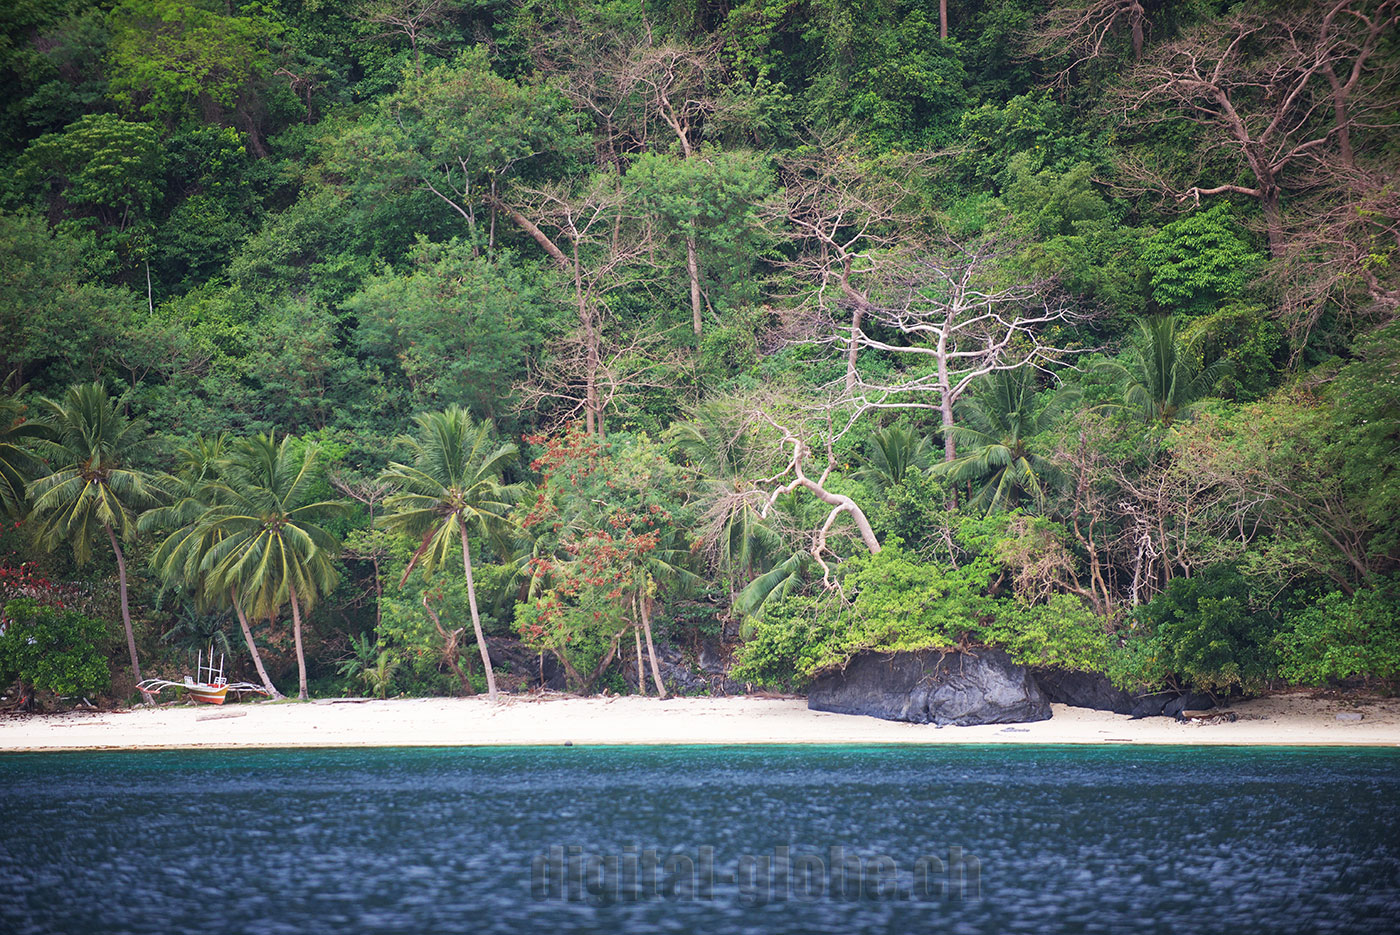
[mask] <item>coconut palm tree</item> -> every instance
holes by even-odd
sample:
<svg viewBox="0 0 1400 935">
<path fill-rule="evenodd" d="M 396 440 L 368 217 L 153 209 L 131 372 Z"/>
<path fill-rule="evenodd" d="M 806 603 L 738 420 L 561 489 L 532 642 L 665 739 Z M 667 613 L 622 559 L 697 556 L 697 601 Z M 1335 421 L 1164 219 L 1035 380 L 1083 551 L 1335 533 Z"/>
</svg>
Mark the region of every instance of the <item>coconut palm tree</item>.
<svg viewBox="0 0 1400 935">
<path fill-rule="evenodd" d="M 498 696 L 490 658 L 480 620 L 474 581 L 470 537 L 472 531 L 491 536 L 503 528 L 512 503 L 519 497 L 521 486 L 502 482 L 502 473 L 519 452 L 515 444 L 496 444 L 493 425 L 488 421 L 474 422 L 468 410 L 455 405 L 444 411 L 417 415 L 418 435 L 400 439 L 413 452 L 412 464 L 392 462 L 381 476 L 398 490 L 385 501 L 386 514 L 379 521 L 384 528 L 422 538 L 422 544 L 410 562 L 404 578 L 419 561 L 429 575 L 460 548 L 473 627 L 487 679 L 488 693 L 493 702 Z"/>
<path fill-rule="evenodd" d="M 22 387 L 19 391 L 0 397 L 0 514 L 18 517 L 24 509 L 27 485 L 42 470 L 42 463 L 33 453 L 34 444 L 46 436 L 47 430 L 43 422 L 26 419 L 26 407 L 21 399 Z"/>
<path fill-rule="evenodd" d="M 669 432 L 672 450 L 681 455 L 698 474 L 699 498 L 702 509 L 701 539 L 718 572 L 736 581 L 747 581 L 788 556 L 783 537 L 760 513 L 766 496 L 753 485 L 751 478 L 768 472 L 755 459 L 753 438 L 736 412 L 719 401 L 708 401 L 692 408 L 686 421 L 676 423 Z"/>
<path fill-rule="evenodd" d="M 905 426 L 894 425 L 875 431 L 870 437 L 867 456 L 864 465 L 856 471 L 854 476 L 871 484 L 878 493 L 901 483 L 908 471 L 926 469 L 932 463 L 933 449 L 931 439 Z"/>
<path fill-rule="evenodd" d="M 302 614 L 313 609 L 318 598 L 334 589 L 339 580 L 334 561 L 340 550 L 339 540 L 321 524 L 346 512 L 343 502 L 314 500 L 316 446 L 308 445 L 299 455 L 290 436 L 279 443 L 266 433 L 232 443 L 228 457 L 217 463 L 218 489 L 198 526 L 198 535 L 211 540 L 198 569 L 211 593 L 230 593 L 247 613 L 272 619 L 290 603 L 299 679 L 299 699 L 307 699 L 307 677 L 302 635 Z"/>
<path fill-rule="evenodd" d="M 222 489 L 218 479 L 218 468 L 227 455 L 228 435 L 222 433 L 212 437 L 200 437 L 177 452 L 178 471 L 175 479 L 179 489 L 172 503 L 148 511 L 141 516 L 138 524 L 141 531 L 171 530 L 151 557 L 151 566 L 165 582 L 183 586 L 193 595 L 198 611 L 231 606 L 235 613 L 259 678 L 272 698 L 284 698 L 268 675 L 235 586 L 216 592 L 209 588 L 204 562 L 219 539 L 213 520 L 213 508 L 219 503 Z"/>
<path fill-rule="evenodd" d="M 956 483 L 976 483 L 980 485 L 970 504 L 989 512 L 1016 507 L 1028 500 L 1038 509 L 1044 506 L 1044 478 L 1051 468 L 1049 462 L 1031 449 L 1031 439 L 1049 427 L 1073 397 L 1067 392 L 1059 392 L 1042 405 L 1034 368 L 1024 367 L 1013 370 L 996 371 L 981 378 L 973 393 L 961 404 L 959 424 L 953 429 L 961 457 L 935 465 L 934 470 Z"/>
<path fill-rule="evenodd" d="M 37 451 L 46 458 L 46 472 L 28 484 L 35 538 L 41 548 L 52 550 L 64 541 L 71 545 L 78 565 L 90 559 L 94 542 L 105 538 L 113 552 L 118 568 L 121 610 L 133 673 L 138 682 L 142 679 L 129 608 L 127 573 L 122 541 L 131 541 L 137 529 L 136 512 L 157 505 L 165 493 L 159 477 L 131 467 L 132 453 L 145 436 L 143 423 L 125 418 L 99 382 L 70 388 L 61 400 L 43 399 L 39 406 L 51 438 L 35 439 Z"/>
<path fill-rule="evenodd" d="M 1156 422 L 1167 425 L 1190 416 L 1193 404 L 1206 395 L 1228 367 L 1228 362 L 1222 360 L 1203 367 L 1180 339 L 1174 317 L 1160 316 L 1139 323 L 1140 341 L 1127 365 L 1112 362 L 1109 366 L 1122 380 L 1124 397 L 1123 408 L 1140 416 L 1146 422 Z"/>
</svg>

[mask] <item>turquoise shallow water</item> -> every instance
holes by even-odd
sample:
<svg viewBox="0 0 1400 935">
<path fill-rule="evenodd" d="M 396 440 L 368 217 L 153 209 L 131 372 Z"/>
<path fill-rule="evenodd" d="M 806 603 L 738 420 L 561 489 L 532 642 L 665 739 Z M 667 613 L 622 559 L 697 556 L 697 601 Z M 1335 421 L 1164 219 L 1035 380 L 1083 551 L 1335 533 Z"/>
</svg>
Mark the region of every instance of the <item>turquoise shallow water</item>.
<svg viewBox="0 0 1400 935">
<path fill-rule="evenodd" d="M 437 749 L 43 754 L 0 756 L 0 932 L 496 933 L 653 932 L 1383 932 L 1400 930 L 1400 751 L 1367 749 L 990 747 L 803 747 Z"/>
</svg>

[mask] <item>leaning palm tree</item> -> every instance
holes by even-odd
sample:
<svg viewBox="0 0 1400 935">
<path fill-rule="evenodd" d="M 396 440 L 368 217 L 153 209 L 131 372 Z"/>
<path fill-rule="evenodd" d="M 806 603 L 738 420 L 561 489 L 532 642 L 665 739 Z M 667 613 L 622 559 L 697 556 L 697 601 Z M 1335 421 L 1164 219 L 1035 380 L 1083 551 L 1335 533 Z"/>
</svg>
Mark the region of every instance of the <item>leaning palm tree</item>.
<svg viewBox="0 0 1400 935">
<path fill-rule="evenodd" d="M 223 488 L 218 479 L 218 469 L 227 456 L 228 436 L 223 433 L 213 437 L 200 437 L 177 452 L 178 471 L 176 478 L 179 490 L 172 502 L 148 511 L 139 518 L 140 531 L 171 530 L 151 557 L 151 566 L 166 584 L 183 586 L 194 598 L 196 609 L 201 611 L 231 606 L 235 613 L 256 670 L 265 690 L 275 699 L 283 697 L 268 675 L 235 586 L 216 592 L 209 587 L 204 562 L 220 538 L 214 520 L 214 509 L 220 502 Z"/>
<path fill-rule="evenodd" d="M 28 483 L 36 477 L 42 468 L 42 462 L 33 452 L 33 446 L 47 435 L 47 430 L 42 422 L 27 419 L 25 406 L 21 398 L 23 387 L 17 392 L 0 397 L 0 514 L 16 517 L 22 513 L 25 503 L 25 493 Z"/>
<path fill-rule="evenodd" d="M 385 528 L 423 539 L 405 572 L 405 577 L 419 561 L 429 575 L 460 548 L 476 640 L 486 674 L 489 698 L 494 701 L 498 696 L 489 653 L 480 620 L 473 574 L 470 532 L 494 535 L 504 527 L 510 507 L 522 489 L 518 484 L 502 484 L 502 473 L 519 452 L 514 444 L 495 445 L 493 425 L 487 420 L 476 424 L 467 410 L 455 405 L 442 412 L 417 415 L 418 435 L 401 439 L 413 452 L 413 464 L 392 462 L 381 477 L 398 489 L 385 503 L 386 513 L 379 522 Z"/>
<path fill-rule="evenodd" d="M 52 550 L 64 541 L 71 545 L 78 565 L 90 559 L 94 541 L 105 536 L 117 561 L 121 610 L 134 677 L 142 680 L 130 615 L 125 556 L 120 542 L 132 539 L 136 531 L 136 512 L 156 505 L 165 494 L 159 478 L 130 466 L 133 449 L 144 439 L 144 424 L 124 417 L 100 383 L 71 387 L 61 400 L 43 399 L 39 407 L 52 438 L 36 440 L 36 448 L 45 458 L 48 471 L 28 484 L 35 538 L 41 548 Z"/>
<path fill-rule="evenodd" d="M 1223 360 L 1204 367 L 1180 340 L 1175 321 L 1171 316 L 1160 316 L 1139 323 L 1141 342 L 1135 349 L 1128 365 L 1113 363 L 1108 366 L 1122 381 L 1124 397 L 1123 408 L 1138 415 L 1146 422 L 1156 422 L 1165 425 L 1190 416 L 1193 404 L 1206 395 L 1229 365 Z"/>
<path fill-rule="evenodd" d="M 1031 438 L 1048 428 L 1072 399 L 1068 392 L 1057 393 L 1042 406 L 1034 368 L 1024 367 L 1013 370 L 996 371 L 981 378 L 970 397 L 960 406 L 960 422 L 953 430 L 961 457 L 936 465 L 933 470 L 956 483 L 977 483 L 979 488 L 970 505 L 988 512 L 1013 508 L 1028 500 L 1037 508 L 1044 507 L 1044 478 L 1051 465 L 1031 448 Z"/>
<path fill-rule="evenodd" d="M 345 512 L 344 503 L 314 500 L 316 447 L 308 444 L 299 456 L 290 437 L 278 443 L 269 435 L 262 434 L 232 444 L 230 455 L 218 463 L 218 490 L 197 528 L 212 542 L 200 561 L 200 572 L 210 593 L 230 593 L 248 613 L 271 619 L 290 603 L 299 679 L 299 699 L 307 699 L 307 675 L 302 636 L 302 613 L 311 611 L 319 597 L 333 590 L 339 580 L 334 560 L 341 550 L 336 536 L 320 524 Z"/>
</svg>

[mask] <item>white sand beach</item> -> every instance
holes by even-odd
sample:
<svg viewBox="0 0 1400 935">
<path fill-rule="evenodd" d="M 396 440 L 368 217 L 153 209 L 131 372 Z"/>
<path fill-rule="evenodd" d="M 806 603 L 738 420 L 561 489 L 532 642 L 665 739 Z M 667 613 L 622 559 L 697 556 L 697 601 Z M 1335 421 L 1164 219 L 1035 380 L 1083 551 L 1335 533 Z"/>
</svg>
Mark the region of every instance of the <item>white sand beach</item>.
<svg viewBox="0 0 1400 935">
<path fill-rule="evenodd" d="M 483 698 L 368 701 L 322 700 L 310 703 L 231 703 L 222 707 L 188 704 L 105 712 L 82 711 L 56 715 L 16 716 L 0 719 L 0 752 L 94 749 L 133 750 L 189 748 L 532 745 L 576 744 L 985 743 L 1305 745 L 1400 746 L 1400 699 L 1326 699 L 1295 692 L 1232 705 L 1237 721 L 1193 723 L 1158 717 L 1133 721 L 1127 716 L 1057 705 L 1051 720 L 1024 724 L 940 728 L 808 710 L 804 699 L 751 697 L 711 698 L 574 697 L 559 695 L 507 695 L 496 705 Z"/>
</svg>

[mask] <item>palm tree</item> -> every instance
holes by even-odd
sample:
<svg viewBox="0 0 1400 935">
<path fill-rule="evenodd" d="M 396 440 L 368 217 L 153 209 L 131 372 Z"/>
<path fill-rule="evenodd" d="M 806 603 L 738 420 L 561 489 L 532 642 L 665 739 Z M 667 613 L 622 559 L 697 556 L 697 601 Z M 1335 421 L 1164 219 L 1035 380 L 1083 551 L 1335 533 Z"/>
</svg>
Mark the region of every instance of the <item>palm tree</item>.
<svg viewBox="0 0 1400 935">
<path fill-rule="evenodd" d="M 746 581 L 789 556 L 783 537 L 772 522 L 759 514 L 767 496 L 753 485 L 751 478 L 766 473 L 754 455 L 754 439 L 733 408 L 720 401 L 710 401 L 694 406 L 687 421 L 676 423 L 669 432 L 672 449 L 681 455 L 698 474 L 703 518 L 700 532 L 705 549 L 718 571 L 736 581 Z"/>
<path fill-rule="evenodd" d="M 521 488 L 518 484 L 502 484 L 502 473 L 519 451 L 510 443 L 495 446 L 493 425 L 487 420 L 476 424 L 467 410 L 455 405 L 442 412 L 420 414 L 416 419 L 418 435 L 401 439 L 413 452 L 413 464 L 392 462 L 381 478 L 395 485 L 397 492 L 385 500 L 386 513 L 379 521 L 384 528 L 423 539 L 404 576 L 421 560 L 426 574 L 430 574 L 460 547 L 475 637 L 486 674 L 490 700 L 498 698 L 493 670 L 478 610 L 469 537 L 471 531 L 489 535 L 500 531 Z"/>
<path fill-rule="evenodd" d="M 307 699 L 307 678 L 302 636 L 302 613 L 311 611 L 319 597 L 333 590 L 339 578 L 334 561 L 340 550 L 338 539 L 320 523 L 346 512 L 342 502 L 314 500 L 316 446 L 308 445 L 299 457 L 290 436 L 278 444 L 270 435 L 261 434 L 232 444 L 230 455 L 218 463 L 219 489 L 197 529 L 213 543 L 203 553 L 199 568 L 211 593 L 229 592 L 248 614 L 273 619 L 290 603 L 299 678 L 299 699 Z"/>
<path fill-rule="evenodd" d="M 856 478 L 869 482 L 878 493 L 902 482 L 908 471 L 926 469 L 932 463 L 933 447 L 930 439 L 909 428 L 896 425 L 872 432 L 865 464 L 854 474 Z"/>
<path fill-rule="evenodd" d="M 192 593 L 199 611 L 230 606 L 234 610 L 257 673 L 264 687 L 273 699 L 284 697 L 267 674 L 236 587 L 215 591 L 209 588 L 204 562 L 219 539 L 214 523 L 213 507 L 219 502 L 222 486 L 218 481 L 218 468 L 227 455 L 228 435 L 221 433 L 211 438 L 200 437 L 177 452 L 178 470 L 176 477 L 180 490 L 173 503 L 147 511 L 139 518 L 140 531 L 172 530 L 151 557 L 151 566 L 166 583 L 182 585 Z"/>
<path fill-rule="evenodd" d="M 142 678 L 130 615 L 125 557 L 120 542 L 130 540 L 136 532 L 136 511 L 155 506 L 165 493 L 158 478 L 129 466 L 131 454 L 144 437 L 144 424 L 124 417 L 99 382 L 70 388 L 61 400 L 42 399 L 40 407 L 51 438 L 38 440 L 38 450 L 46 457 L 48 473 L 33 480 L 28 486 L 36 539 L 41 548 L 52 550 L 65 541 L 71 545 L 76 562 L 81 565 L 90 558 L 94 541 L 104 533 L 115 557 L 119 576 L 121 610 L 133 673 L 138 682 Z"/>
<path fill-rule="evenodd" d="M 1124 409 L 1140 414 L 1144 422 L 1159 422 L 1165 425 L 1190 416 L 1192 405 L 1207 394 L 1229 365 L 1223 359 L 1203 368 L 1179 339 L 1175 319 L 1170 316 L 1160 316 L 1139 323 L 1141 342 L 1135 349 L 1128 365 L 1113 363 L 1108 366 L 1122 378 L 1124 390 Z"/>
<path fill-rule="evenodd" d="M 981 378 L 977 386 L 960 407 L 960 423 L 953 429 L 961 457 L 936 465 L 934 470 L 956 483 L 976 482 L 982 485 L 970 503 L 989 512 L 1015 507 L 1028 498 L 1037 508 L 1044 507 L 1044 477 L 1051 467 L 1048 461 L 1032 451 L 1029 440 L 1049 427 L 1073 397 L 1067 392 L 1056 393 L 1049 403 L 1041 407 L 1034 368 L 1024 367 L 1013 370 L 996 371 Z"/>
<path fill-rule="evenodd" d="M 42 468 L 42 463 L 32 452 L 33 445 L 46 436 L 47 430 L 42 422 L 25 419 L 25 406 L 21 399 L 22 386 L 18 392 L 0 397 L 0 513 L 11 516 L 19 516 L 24 509 L 26 487 Z"/>
</svg>

